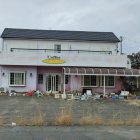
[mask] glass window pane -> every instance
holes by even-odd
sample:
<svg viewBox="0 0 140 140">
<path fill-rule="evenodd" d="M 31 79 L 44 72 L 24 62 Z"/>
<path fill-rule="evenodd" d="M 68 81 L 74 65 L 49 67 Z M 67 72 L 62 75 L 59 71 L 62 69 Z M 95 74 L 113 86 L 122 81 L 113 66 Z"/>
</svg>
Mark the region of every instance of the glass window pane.
<svg viewBox="0 0 140 140">
<path fill-rule="evenodd" d="M 115 84 L 115 80 L 114 76 L 105 76 L 105 86 L 114 86 Z M 104 76 L 100 76 L 100 86 L 104 86 Z"/>
<path fill-rule="evenodd" d="M 61 51 L 61 45 L 57 44 L 55 44 L 54 47 L 54 51 L 58 53 L 62 52 Z"/>
<path fill-rule="evenodd" d="M 96 76 L 91 76 L 91 86 L 96 86 Z"/>
<path fill-rule="evenodd" d="M 85 75 L 84 78 L 84 86 L 96 86 L 97 84 L 96 80 L 96 76 L 90 75 Z"/>
<path fill-rule="evenodd" d="M 85 75 L 84 78 L 84 86 L 90 86 L 90 76 L 89 75 Z"/>
<path fill-rule="evenodd" d="M 14 85 L 14 73 L 10 73 L 10 85 Z"/>
<path fill-rule="evenodd" d="M 25 85 L 25 73 L 24 72 L 20 73 L 22 72 L 11 72 L 10 75 L 10 85 Z"/>
<path fill-rule="evenodd" d="M 65 84 L 68 84 L 69 79 L 69 75 L 65 75 Z"/>
<path fill-rule="evenodd" d="M 38 84 L 43 84 L 43 74 L 38 74 Z"/>
</svg>

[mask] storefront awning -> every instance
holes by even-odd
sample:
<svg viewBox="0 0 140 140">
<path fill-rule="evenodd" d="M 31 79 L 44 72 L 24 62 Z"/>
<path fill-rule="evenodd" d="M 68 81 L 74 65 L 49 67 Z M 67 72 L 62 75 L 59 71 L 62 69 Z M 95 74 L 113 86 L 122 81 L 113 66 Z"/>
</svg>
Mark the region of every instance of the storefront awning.
<svg viewBox="0 0 140 140">
<path fill-rule="evenodd" d="M 121 68 L 123 69 L 119 68 L 86 68 L 88 67 L 84 68 L 79 67 L 75 68 L 77 67 L 65 67 L 64 70 L 64 74 L 67 75 L 103 75 L 118 76 L 140 76 L 140 69 L 127 69 Z"/>
</svg>

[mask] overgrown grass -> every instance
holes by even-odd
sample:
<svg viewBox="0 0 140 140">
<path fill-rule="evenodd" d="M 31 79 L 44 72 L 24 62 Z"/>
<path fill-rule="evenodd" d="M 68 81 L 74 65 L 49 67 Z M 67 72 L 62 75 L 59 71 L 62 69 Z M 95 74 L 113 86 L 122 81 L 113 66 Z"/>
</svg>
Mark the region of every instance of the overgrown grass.
<svg viewBox="0 0 140 140">
<path fill-rule="evenodd" d="M 107 121 L 106 124 L 109 125 L 114 125 L 112 126 L 117 125 L 125 125 L 125 121 L 120 119 L 111 119 Z"/>
<path fill-rule="evenodd" d="M 57 125 L 61 125 L 70 126 L 72 125 L 72 118 L 71 114 L 62 114 L 58 115 L 55 121 L 56 126 Z"/>
<path fill-rule="evenodd" d="M 41 111 L 41 105 L 35 102 L 36 106 L 35 110 L 36 108 L 36 111 L 32 117 L 31 120 L 31 125 L 36 126 L 40 126 L 47 125 L 47 121 L 45 117 L 44 116 L 44 112 Z"/>
<path fill-rule="evenodd" d="M 31 125 L 36 126 L 40 126 L 47 125 L 47 122 L 44 117 L 42 112 L 40 110 L 36 113 L 35 114 L 31 119 Z"/>
<path fill-rule="evenodd" d="M 22 111 L 21 111 L 16 119 L 16 125 L 23 126 L 40 126 L 47 125 L 47 121 L 45 117 L 44 118 L 44 113 L 42 112 L 40 106 L 41 108 L 41 105 L 36 103 L 34 99 L 31 100 L 35 103 L 34 113 L 31 115 L 27 116 L 28 114 L 25 115 Z"/>
<path fill-rule="evenodd" d="M 21 116 L 18 116 L 16 119 L 16 125 L 21 126 L 25 126 L 29 125 L 29 119 L 26 118 Z"/>
<path fill-rule="evenodd" d="M 79 123 L 81 125 L 104 125 L 104 119 L 99 116 L 95 115 L 97 116 L 88 115 L 86 116 L 82 116 L 84 117 L 80 118 Z"/>
<path fill-rule="evenodd" d="M 116 120 L 110 119 L 109 120 L 98 118 L 99 119 L 95 118 L 87 117 L 82 117 L 79 122 L 80 125 L 110 125 L 114 126 L 115 124 L 115 126 L 126 125 L 126 126 L 131 125 L 129 126 L 133 125 L 131 126 L 137 126 L 138 125 L 139 127 L 140 123 L 140 120 L 132 119 L 125 120 L 115 119 Z"/>
<path fill-rule="evenodd" d="M 16 118 L 16 125 L 21 126 L 40 126 L 47 125 L 47 123 L 44 117 L 43 118 L 43 113 L 39 111 L 39 112 L 34 113 L 34 114 L 31 118 L 27 117 L 29 118 L 26 117 L 21 115 Z"/>
<path fill-rule="evenodd" d="M 129 105 L 140 106 L 140 100 L 129 100 L 127 101 Z"/>
<path fill-rule="evenodd" d="M 90 114 L 89 116 L 84 116 L 80 118 L 79 123 L 81 125 L 93 125 L 93 118 Z"/>
<path fill-rule="evenodd" d="M 3 126 L 5 123 L 5 118 L 2 116 L 0 116 L 0 126 Z"/>
<path fill-rule="evenodd" d="M 98 115 L 94 114 L 96 115 L 87 114 L 89 115 L 82 115 L 84 116 L 80 118 L 79 123 L 81 125 L 112 125 L 112 126 L 116 125 L 120 126 L 118 125 L 127 125 L 125 126 L 130 125 L 134 125 L 132 126 L 140 125 L 140 112 L 138 111 L 135 118 L 129 119 L 125 119 L 123 118 L 122 120 L 121 116 L 124 114 L 120 114 L 123 112 L 119 111 L 115 113 L 113 113 L 112 118 L 108 119 L 102 118 L 102 116 Z"/>
<path fill-rule="evenodd" d="M 72 110 L 73 102 L 72 102 L 64 108 L 59 111 L 56 117 L 55 121 L 55 125 L 58 125 L 71 126 L 73 123 Z"/>
</svg>

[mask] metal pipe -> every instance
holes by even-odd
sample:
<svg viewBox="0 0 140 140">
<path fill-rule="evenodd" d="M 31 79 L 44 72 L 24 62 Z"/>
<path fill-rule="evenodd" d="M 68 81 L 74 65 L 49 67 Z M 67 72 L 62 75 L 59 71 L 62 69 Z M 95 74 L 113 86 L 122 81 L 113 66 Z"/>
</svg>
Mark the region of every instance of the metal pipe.
<svg viewBox="0 0 140 140">
<path fill-rule="evenodd" d="M 137 88 L 139 88 L 139 83 L 138 78 L 140 77 L 137 77 Z"/>
<path fill-rule="evenodd" d="M 105 74 L 104 76 L 104 97 L 105 95 L 106 90 L 105 85 Z"/>
</svg>

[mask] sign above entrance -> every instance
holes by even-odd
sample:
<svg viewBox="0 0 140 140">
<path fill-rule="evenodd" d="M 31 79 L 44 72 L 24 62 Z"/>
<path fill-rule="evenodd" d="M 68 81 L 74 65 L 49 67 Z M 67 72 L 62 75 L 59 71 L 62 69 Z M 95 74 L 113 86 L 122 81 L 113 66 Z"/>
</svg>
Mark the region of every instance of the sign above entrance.
<svg viewBox="0 0 140 140">
<path fill-rule="evenodd" d="M 55 56 L 51 56 L 53 57 L 48 57 L 48 59 L 41 60 L 43 61 L 42 62 L 50 64 L 61 64 L 65 63 L 65 61 L 61 59 L 62 58 Z"/>
</svg>

